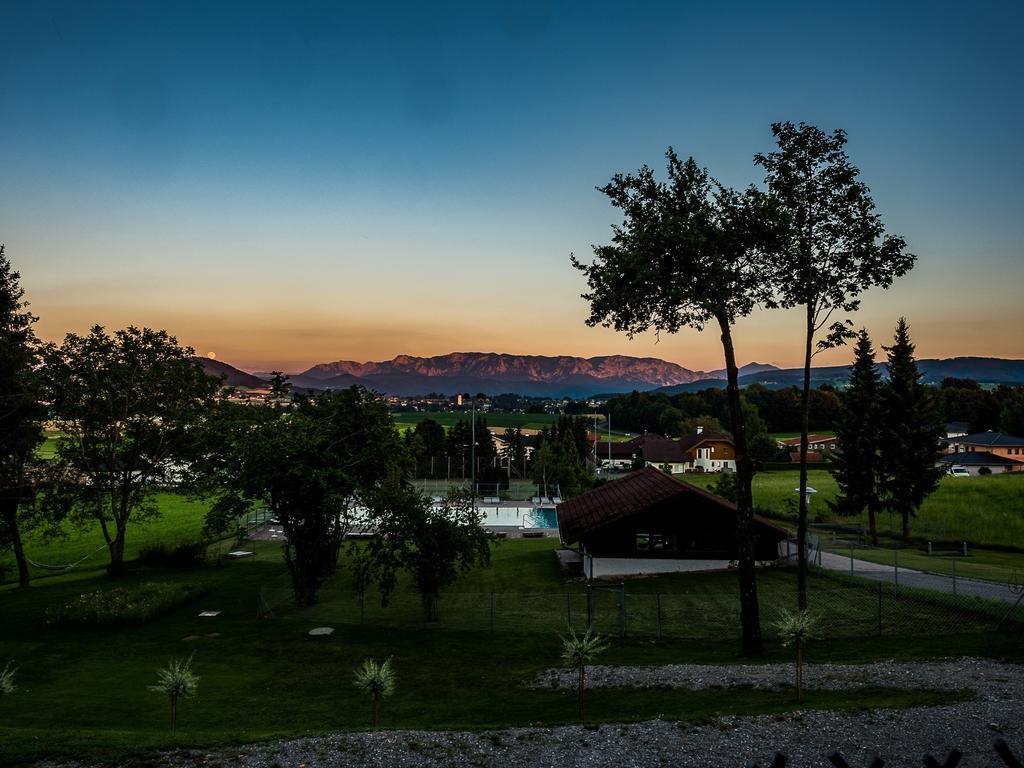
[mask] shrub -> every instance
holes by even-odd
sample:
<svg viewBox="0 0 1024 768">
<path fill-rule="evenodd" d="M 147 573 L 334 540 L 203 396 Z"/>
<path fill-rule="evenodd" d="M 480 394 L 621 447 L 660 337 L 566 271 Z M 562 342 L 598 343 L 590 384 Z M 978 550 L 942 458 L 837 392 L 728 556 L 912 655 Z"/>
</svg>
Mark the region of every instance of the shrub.
<svg viewBox="0 0 1024 768">
<path fill-rule="evenodd" d="M 70 624 L 104 626 L 123 626 L 144 624 L 206 594 L 210 588 L 186 584 L 146 583 L 131 587 L 122 587 L 85 593 L 59 607 L 47 610 L 47 623 L 52 624 Z"/>
<path fill-rule="evenodd" d="M 578 678 L 578 710 L 581 721 L 585 723 L 584 697 L 585 693 L 585 670 L 587 666 L 593 664 L 597 657 L 607 649 L 608 645 L 600 635 L 593 633 L 589 627 L 584 635 L 578 635 L 570 625 L 567 636 L 561 637 L 563 647 L 562 660 L 565 665 L 576 670 Z"/>
<path fill-rule="evenodd" d="M 395 688 L 396 679 L 390 657 L 380 664 L 373 659 L 366 659 L 361 667 L 356 670 L 353 683 L 357 688 L 371 695 L 373 727 L 377 727 L 379 720 L 379 710 L 380 700 L 392 694 Z"/>
<path fill-rule="evenodd" d="M 166 667 L 158 670 L 158 680 L 156 684 L 149 686 L 150 690 L 167 696 L 170 704 L 170 727 L 173 732 L 176 728 L 177 702 L 182 698 L 194 696 L 198 686 L 198 677 L 191 670 L 192 656 L 186 660 L 171 660 Z"/>
<path fill-rule="evenodd" d="M 139 559 L 149 564 L 158 565 L 181 570 L 199 567 L 207 562 L 208 556 L 208 546 L 206 542 L 198 540 L 189 540 L 170 546 L 162 542 L 157 542 L 143 547 L 140 551 Z"/>
<path fill-rule="evenodd" d="M 782 640 L 784 646 L 794 646 L 796 654 L 795 663 L 797 700 L 801 700 L 803 692 L 803 650 L 808 640 L 814 639 L 819 636 L 819 619 L 813 614 L 805 609 L 794 613 L 785 610 L 781 611 L 778 619 L 774 625 Z"/>
<path fill-rule="evenodd" d="M 15 690 L 14 679 L 17 669 L 12 667 L 12 661 L 8 661 L 4 668 L 0 672 L 0 696 L 4 696 L 12 694 Z"/>
</svg>

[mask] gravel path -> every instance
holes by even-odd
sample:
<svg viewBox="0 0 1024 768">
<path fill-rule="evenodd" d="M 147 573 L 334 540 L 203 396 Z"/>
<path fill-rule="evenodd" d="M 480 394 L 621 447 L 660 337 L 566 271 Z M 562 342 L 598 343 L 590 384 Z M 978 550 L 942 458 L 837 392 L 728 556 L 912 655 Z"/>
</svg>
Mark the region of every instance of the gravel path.
<svg viewBox="0 0 1024 768">
<path fill-rule="evenodd" d="M 1020 756 L 1024 749 L 1024 667 L 974 659 L 916 664 L 884 662 L 865 665 L 810 665 L 807 683 L 836 688 L 875 683 L 905 687 L 967 687 L 977 691 L 978 700 L 946 706 L 848 713 L 810 711 L 768 716 L 722 717 L 709 724 L 693 725 L 658 720 L 628 725 L 606 725 L 598 727 L 521 728 L 478 732 L 406 731 L 342 734 L 203 751 L 185 751 L 147 756 L 137 764 L 153 768 L 333 768 L 361 766 L 395 768 L 547 766 L 554 768 L 643 768 L 658 766 L 702 766 L 738 768 L 754 760 L 768 766 L 776 749 L 789 755 L 791 768 L 830 767 L 825 755 L 838 749 L 854 768 L 867 765 L 876 754 L 883 755 L 889 768 L 920 766 L 923 753 L 930 752 L 941 761 L 955 747 L 966 753 L 961 766 L 977 768 L 1001 764 L 991 748 L 995 738 L 1002 736 Z M 789 665 L 714 667 L 680 665 L 660 668 L 604 668 L 593 677 L 596 685 L 643 685 L 672 679 L 674 685 L 690 687 L 737 684 L 775 686 L 788 679 Z M 560 673 L 543 675 L 534 684 L 563 684 Z M 45 764 L 49 768 L 69 768 L 79 763 Z"/>
</svg>

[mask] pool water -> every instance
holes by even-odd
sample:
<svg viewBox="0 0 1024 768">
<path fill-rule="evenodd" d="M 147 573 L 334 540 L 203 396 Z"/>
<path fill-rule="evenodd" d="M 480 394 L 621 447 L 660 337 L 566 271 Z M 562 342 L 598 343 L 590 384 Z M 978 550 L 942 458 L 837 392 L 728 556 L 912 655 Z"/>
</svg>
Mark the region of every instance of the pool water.
<svg viewBox="0 0 1024 768">
<path fill-rule="evenodd" d="M 497 507 L 479 506 L 480 511 L 484 516 L 483 525 L 488 526 L 506 526 L 539 529 L 544 528 L 557 529 L 557 519 L 555 507 Z"/>
</svg>

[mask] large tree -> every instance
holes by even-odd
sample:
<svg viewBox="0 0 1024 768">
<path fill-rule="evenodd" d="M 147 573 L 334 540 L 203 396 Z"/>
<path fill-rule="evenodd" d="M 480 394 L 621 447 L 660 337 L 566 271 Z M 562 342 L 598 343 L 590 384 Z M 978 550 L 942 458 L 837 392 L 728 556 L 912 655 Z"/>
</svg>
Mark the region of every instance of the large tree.
<svg viewBox="0 0 1024 768">
<path fill-rule="evenodd" d="M 371 502 L 373 539 L 356 547 L 358 585 L 362 590 L 372 581 L 378 585 L 384 606 L 388 603 L 396 584 L 398 570 L 406 570 L 421 597 L 425 621 L 438 621 L 438 602 L 442 590 L 453 583 L 459 574 L 475 566 L 487 566 L 490 561 L 490 547 L 494 536 L 483 527 L 483 518 L 474 501 L 474 494 L 464 490 L 454 490 L 437 505 L 432 504 L 407 483 L 392 483 L 380 488 Z"/>
<path fill-rule="evenodd" d="M 27 528 L 38 522 L 34 503 L 34 481 L 31 476 L 32 459 L 38 446 L 44 439 L 42 427 L 43 411 L 40 401 L 40 383 L 38 373 L 40 346 L 32 328 L 37 318 L 28 311 L 18 272 L 14 271 L 0 243 L 0 548 L 12 550 L 16 561 L 20 587 L 29 586 L 29 571 L 22 538 Z"/>
<path fill-rule="evenodd" d="M 943 471 L 937 465 L 945 432 L 941 416 L 933 395 L 921 382 L 906 320 L 901 317 L 896 327 L 893 346 L 884 348 L 888 355 L 888 382 L 883 395 L 884 416 L 882 422 L 879 462 L 880 488 L 883 501 L 890 510 L 901 516 L 903 543 L 910 543 L 910 518 L 914 516 L 926 497 L 938 486 Z"/>
<path fill-rule="evenodd" d="M 109 334 L 100 326 L 94 326 L 87 335 L 68 334 L 61 346 L 46 350 L 44 371 L 53 422 L 62 435 L 57 447 L 54 476 L 46 491 L 47 503 L 83 524 L 98 523 L 107 544 L 112 576 L 122 572 L 128 525 L 160 515 L 153 494 L 158 486 L 174 481 L 196 456 L 196 428 L 209 412 L 221 382 L 207 375 L 193 356 L 193 349 L 181 346 L 166 331 L 132 327 Z"/>
<path fill-rule="evenodd" d="M 712 323 L 720 333 L 727 374 L 727 399 L 737 458 L 737 533 L 743 650 L 747 653 L 759 653 L 763 647 L 755 574 L 753 512 L 751 485 L 753 471 L 740 392 L 733 329 L 736 318 L 749 314 L 758 304 L 771 305 L 774 290 L 766 275 L 780 237 L 780 223 L 771 199 L 752 188 L 741 193 L 721 186 L 691 158 L 682 162 L 671 148 L 667 151 L 668 180 L 662 183 L 646 165 L 635 174 L 618 174 L 601 190 L 624 215 L 623 223 L 613 226 L 612 244 L 594 247 L 595 262 L 586 265 L 573 257 L 572 263 L 587 276 L 589 291 L 583 295 L 592 309 L 587 325 L 604 325 L 632 336 L 652 328 L 672 334 L 687 327 L 699 330 Z"/>
<path fill-rule="evenodd" d="M 867 509 L 869 533 L 872 544 L 877 544 L 877 514 L 879 510 L 878 457 L 882 423 L 881 378 L 875 366 L 875 353 L 867 329 L 862 329 L 858 336 L 849 384 L 843 395 L 840 415 L 835 425 L 835 433 L 840 450 L 834 459 L 833 475 L 840 491 L 832 507 L 840 515 L 858 515 Z"/>
<path fill-rule="evenodd" d="M 231 530 L 237 519 L 255 505 L 264 505 L 282 526 L 285 536 L 284 555 L 297 605 L 315 605 L 322 580 L 336 570 L 342 542 L 351 525 L 368 523 L 364 513 L 379 488 L 400 478 L 408 468 L 403 445 L 385 402 L 358 386 L 344 390 L 297 398 L 293 408 L 284 411 L 268 405 L 255 407 L 253 418 L 237 421 L 227 437 L 220 440 L 216 453 L 208 456 L 207 486 L 216 498 L 208 516 L 207 529 L 218 532 Z"/>
<path fill-rule="evenodd" d="M 868 187 L 859 178 L 859 170 L 850 163 L 845 150 L 846 134 L 841 129 L 829 134 L 812 125 L 784 122 L 771 125 L 779 150 L 755 156 L 755 163 L 765 168 L 767 188 L 790 218 L 790 236 L 772 277 L 783 306 L 804 308 L 804 371 L 801 401 L 800 488 L 798 514 L 798 600 L 801 610 L 807 607 L 806 581 L 807 575 L 806 548 L 802 545 L 807 536 L 807 466 L 811 360 L 816 353 L 844 344 L 853 334 L 850 321 L 840 315 L 858 310 L 862 293 L 873 286 L 885 288 L 912 268 L 915 257 L 907 252 L 904 238 L 886 234 Z"/>
</svg>

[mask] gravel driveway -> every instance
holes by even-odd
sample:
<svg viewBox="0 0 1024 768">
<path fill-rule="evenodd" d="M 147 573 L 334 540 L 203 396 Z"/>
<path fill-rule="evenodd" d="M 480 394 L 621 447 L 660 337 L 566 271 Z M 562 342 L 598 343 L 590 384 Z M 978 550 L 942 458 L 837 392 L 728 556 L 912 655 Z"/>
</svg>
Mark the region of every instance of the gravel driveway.
<svg viewBox="0 0 1024 768">
<path fill-rule="evenodd" d="M 978 700 L 946 706 L 856 713 L 796 712 L 785 715 L 724 717 L 704 726 L 662 721 L 595 727 L 522 728 L 477 732 L 438 732 L 406 731 L 342 734 L 203 751 L 147 755 L 144 765 L 165 767 L 314 768 L 368 766 L 384 768 L 546 766 L 554 768 L 625 768 L 655 766 L 718 766 L 739 768 L 754 760 L 767 767 L 776 749 L 790 755 L 790 767 L 830 766 L 825 755 L 838 749 L 854 768 L 866 766 L 877 753 L 885 758 L 887 767 L 920 766 L 923 753 L 930 752 L 942 762 L 949 751 L 959 747 L 965 754 L 961 767 L 1002 765 L 992 750 L 993 740 L 1001 735 L 1020 757 L 1024 749 L 1024 666 L 974 659 L 923 663 L 882 662 L 863 665 L 808 665 L 807 686 L 836 689 L 868 684 L 891 685 L 908 688 L 972 688 Z M 790 665 L 769 665 L 718 667 L 683 665 L 655 668 L 595 668 L 591 684 L 616 686 L 663 685 L 685 688 L 743 684 L 771 687 L 790 682 Z M 532 684 L 564 686 L 570 679 L 561 670 L 543 673 Z M 66 767 L 79 763 L 45 764 Z"/>
</svg>

